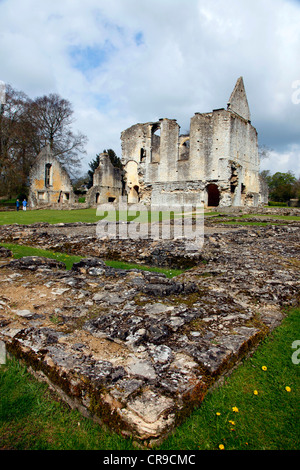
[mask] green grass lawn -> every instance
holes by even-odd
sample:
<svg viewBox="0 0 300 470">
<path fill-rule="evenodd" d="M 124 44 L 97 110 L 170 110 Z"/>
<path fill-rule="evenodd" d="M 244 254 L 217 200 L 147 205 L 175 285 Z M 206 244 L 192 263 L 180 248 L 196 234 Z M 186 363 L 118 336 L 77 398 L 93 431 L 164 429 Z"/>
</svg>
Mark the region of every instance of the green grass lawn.
<svg viewBox="0 0 300 470">
<path fill-rule="evenodd" d="M 11 224 L 15 223 L 28 225 L 40 222 L 44 222 L 52 224 L 63 223 L 74 223 L 78 222 L 91 223 L 95 223 L 101 218 L 96 215 L 96 208 L 87 208 L 89 209 L 67 210 L 29 210 L 25 212 L 22 210 L 18 211 L 6 211 L 0 212 L 0 225 Z"/>
<path fill-rule="evenodd" d="M 220 222 L 223 224 L 228 224 L 250 226 L 267 226 L 271 224 L 274 225 L 281 225 L 285 222 L 292 221 L 300 221 L 300 217 L 294 216 L 289 216 L 270 214 L 245 214 L 238 216 L 232 216 L 231 217 L 229 213 L 228 218 L 230 220 L 223 220 L 219 221 L 218 218 L 214 219 L 216 223 Z M 261 219 L 265 218 L 274 219 L 274 222 L 266 222 L 262 220 L 260 221 L 246 221 L 252 218 L 256 218 Z"/>
<path fill-rule="evenodd" d="M 240 218 L 253 218 L 253 217 L 257 218 L 261 217 L 262 218 L 272 218 L 281 220 L 294 221 L 300 221 L 300 217 L 298 216 L 288 216 L 284 215 L 268 214 L 244 214 L 240 216 L 242 217 Z"/>
<path fill-rule="evenodd" d="M 0 246 L 3 246 L 11 250 L 15 259 L 17 259 L 28 256 L 36 256 L 48 258 L 57 260 L 65 263 L 67 271 L 71 269 L 74 263 L 79 261 L 83 258 L 80 256 L 70 255 L 62 253 L 58 253 L 28 246 L 8 243 L 0 243 Z"/>
<path fill-rule="evenodd" d="M 0 366 L 0 449 L 29 450 L 79 450 L 102 449 L 133 449 L 131 443 L 117 435 L 101 428 L 90 420 L 83 418 L 78 411 L 72 411 L 52 394 L 46 385 L 38 382 L 29 374 L 26 368 L 14 359 L 9 359 L 5 365 Z"/>
<path fill-rule="evenodd" d="M 300 450 L 300 406 L 299 402 L 300 382 L 300 363 L 296 364 L 292 363 L 292 356 L 296 351 L 292 347 L 293 342 L 299 339 L 300 321 L 300 308 L 290 310 L 282 325 L 263 341 L 252 357 L 247 359 L 226 379 L 224 384 L 207 395 L 202 405 L 160 448 L 167 449 L 177 448 L 190 449 L 217 449 L 221 446 L 228 450 Z"/>
<path fill-rule="evenodd" d="M 95 223 L 104 218 L 108 221 L 113 221 L 117 218 L 123 221 L 130 221 L 135 219 L 135 211 L 124 212 L 114 211 L 102 214 L 97 212 L 96 208 L 87 208 L 89 209 L 67 210 L 30 210 L 25 212 L 21 211 L 8 211 L 0 212 L 0 225 L 7 225 L 16 223 L 27 225 L 42 222 L 53 224 L 64 223 L 74 223 L 78 222 L 89 223 Z M 247 225 L 266 225 L 269 223 L 263 222 L 247 222 L 245 219 L 253 217 L 265 217 L 277 219 L 284 221 L 299 221 L 300 217 L 292 216 L 253 214 L 245 214 L 234 218 L 234 220 L 226 222 L 222 221 L 222 223 L 237 223 Z M 153 222 L 158 221 L 160 217 L 163 219 L 170 217 L 169 212 L 164 212 L 160 215 L 155 211 L 150 214 Z M 139 215 L 138 222 L 147 222 L 148 214 L 142 211 Z M 218 212 L 205 212 L 206 217 L 213 217 L 219 214 Z M 173 214 L 170 219 L 180 217 L 182 214 Z M 199 217 L 203 216 L 200 210 Z M 217 216 L 214 220 L 218 222 Z"/>
<path fill-rule="evenodd" d="M 74 223 L 78 222 L 89 223 L 94 223 L 104 218 L 108 221 L 115 221 L 116 219 L 122 221 L 128 221 L 135 220 L 138 215 L 138 222 L 148 222 L 148 212 L 145 210 L 137 213 L 135 210 L 123 211 L 100 211 L 97 213 L 97 208 L 87 208 L 89 209 L 67 210 L 29 210 L 23 213 L 23 210 L 18 211 L 6 211 L 0 212 L 0 225 L 11 224 L 17 223 L 27 225 L 40 222 L 44 222 L 52 224 L 63 223 Z M 162 219 L 171 219 L 181 217 L 181 214 L 173 214 L 168 211 L 151 211 L 151 221 L 156 222 Z M 203 216 L 201 211 L 198 214 L 199 217 Z"/>
<path fill-rule="evenodd" d="M 185 270 L 174 269 L 166 268 L 161 268 L 153 266 L 144 266 L 142 265 L 129 263 L 121 261 L 108 260 L 104 260 L 106 265 L 117 269 L 138 269 L 144 271 L 149 271 L 154 272 L 161 273 L 166 275 L 166 277 L 171 278 L 176 276 L 184 272 Z"/>
<path fill-rule="evenodd" d="M 225 450 L 299 450 L 300 446 L 299 420 L 300 416 L 299 398 L 300 386 L 300 364 L 293 363 L 292 358 L 293 352 L 296 359 L 300 356 L 292 346 L 293 342 L 299 339 L 299 322 L 300 308 L 295 308 L 290 311 L 280 327 L 267 337 L 251 357 L 247 359 L 226 379 L 224 384 L 209 393 L 200 406 L 157 450 L 219 450 L 223 445 Z M 38 383 L 16 359 L 11 359 L 0 367 L 0 449 L 67 450 L 129 450 L 134 449 L 132 442 L 102 428 L 55 399 L 45 384 Z"/>
</svg>

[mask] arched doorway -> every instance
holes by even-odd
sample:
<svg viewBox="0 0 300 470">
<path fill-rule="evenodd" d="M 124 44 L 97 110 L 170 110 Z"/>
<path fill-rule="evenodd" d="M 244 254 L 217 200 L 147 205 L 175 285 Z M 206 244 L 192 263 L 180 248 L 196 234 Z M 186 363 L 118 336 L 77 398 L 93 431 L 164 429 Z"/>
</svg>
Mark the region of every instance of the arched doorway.
<svg viewBox="0 0 300 470">
<path fill-rule="evenodd" d="M 208 198 L 207 199 L 207 204 L 208 208 L 210 206 L 216 207 L 219 205 L 220 199 L 220 192 L 218 186 L 215 184 L 209 184 L 206 189 Z"/>
</svg>

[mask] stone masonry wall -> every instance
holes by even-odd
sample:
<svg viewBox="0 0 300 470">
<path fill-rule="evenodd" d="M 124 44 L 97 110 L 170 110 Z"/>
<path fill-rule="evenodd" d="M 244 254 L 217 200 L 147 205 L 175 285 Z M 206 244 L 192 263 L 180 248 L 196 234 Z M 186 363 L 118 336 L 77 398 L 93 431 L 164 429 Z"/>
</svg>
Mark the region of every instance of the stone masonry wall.
<svg viewBox="0 0 300 470">
<path fill-rule="evenodd" d="M 39 154 L 36 161 L 32 167 L 30 173 L 30 181 L 29 204 L 32 208 L 49 204 L 73 204 L 75 201 L 72 185 L 68 174 L 57 159 L 51 152 L 49 147 L 45 147 Z"/>
<path fill-rule="evenodd" d="M 122 157 L 125 169 L 129 176 L 128 183 L 129 202 L 149 201 L 149 196 L 166 203 L 172 200 L 172 193 L 175 197 L 174 202 L 179 200 L 178 196 L 179 186 L 184 202 L 186 193 L 189 202 L 193 196 L 195 204 L 202 202 L 206 205 L 233 206 L 256 206 L 266 201 L 260 194 L 261 189 L 259 177 L 259 161 L 256 129 L 251 125 L 249 107 L 242 78 L 239 78 L 226 109 L 222 108 L 209 113 L 197 113 L 191 118 L 189 135 L 180 135 L 180 128 L 175 119 L 161 119 L 157 122 L 150 122 L 143 124 L 137 124 L 122 132 Z M 211 199 L 208 186 L 214 184 L 219 195 Z M 192 182 L 194 186 L 192 196 L 189 188 Z M 131 191 L 134 185 L 136 192 Z M 147 195 L 143 192 L 147 187 Z"/>
</svg>

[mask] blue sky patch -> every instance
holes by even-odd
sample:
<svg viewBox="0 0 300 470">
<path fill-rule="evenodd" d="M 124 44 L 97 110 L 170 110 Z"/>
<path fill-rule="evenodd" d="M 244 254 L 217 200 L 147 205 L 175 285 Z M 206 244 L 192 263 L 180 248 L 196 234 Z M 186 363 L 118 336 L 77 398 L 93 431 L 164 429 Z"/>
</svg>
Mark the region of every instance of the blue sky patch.
<svg viewBox="0 0 300 470">
<path fill-rule="evenodd" d="M 144 44 L 144 37 L 142 32 L 138 32 L 135 36 L 135 41 L 137 46 L 139 46 L 143 44 Z"/>
<path fill-rule="evenodd" d="M 113 50 L 113 46 L 107 42 L 104 47 L 96 46 L 89 46 L 85 47 L 75 46 L 70 47 L 69 52 L 72 62 L 73 66 L 83 72 L 86 72 L 97 68 L 104 64 L 108 59 Z"/>
<path fill-rule="evenodd" d="M 103 109 L 101 110 L 107 109 L 110 103 L 110 99 L 109 95 L 101 94 L 96 94 L 98 95 L 94 95 L 94 102 L 97 109 Z"/>
</svg>

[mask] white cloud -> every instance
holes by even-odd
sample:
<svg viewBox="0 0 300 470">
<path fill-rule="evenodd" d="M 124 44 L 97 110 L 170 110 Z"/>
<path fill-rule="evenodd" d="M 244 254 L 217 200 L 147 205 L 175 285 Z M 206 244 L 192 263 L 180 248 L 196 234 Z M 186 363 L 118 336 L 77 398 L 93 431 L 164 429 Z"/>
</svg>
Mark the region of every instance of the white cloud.
<svg viewBox="0 0 300 470">
<path fill-rule="evenodd" d="M 297 170 L 297 149 L 300 144 L 299 129 L 300 105 L 292 103 L 293 83 L 300 78 L 298 52 L 300 48 L 300 3 L 292 0 L 214 0 L 153 0 L 149 2 L 145 0 L 42 0 L 0 0 L 0 52 L 1 74 L 0 79 L 33 96 L 57 92 L 72 102 L 77 120 L 76 127 L 89 137 L 87 163 L 106 147 L 114 148 L 120 156 L 120 132 L 134 123 L 155 120 L 161 117 L 176 118 L 183 131 L 188 129 L 190 119 L 195 112 L 206 112 L 226 105 L 237 78 L 243 74 L 250 105 L 253 125 L 257 127 L 261 143 L 274 149 L 273 161 L 283 170 Z"/>
<path fill-rule="evenodd" d="M 297 178 L 300 178 L 300 145 L 295 144 L 288 147 L 285 151 L 279 152 L 275 151 L 271 151 L 268 158 L 261 160 L 261 170 L 270 170 L 270 173 L 273 174 L 277 172 L 283 172 L 292 171 Z"/>
</svg>

